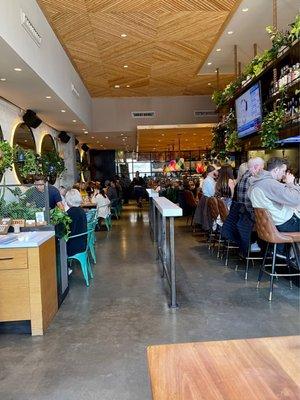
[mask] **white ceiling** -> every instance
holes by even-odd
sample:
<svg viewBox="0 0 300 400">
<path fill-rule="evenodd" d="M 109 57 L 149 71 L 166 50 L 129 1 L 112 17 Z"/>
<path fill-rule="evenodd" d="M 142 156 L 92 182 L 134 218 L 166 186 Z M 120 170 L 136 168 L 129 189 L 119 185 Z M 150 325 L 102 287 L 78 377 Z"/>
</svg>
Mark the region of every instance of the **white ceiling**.
<svg viewBox="0 0 300 400">
<path fill-rule="evenodd" d="M 34 110 L 43 121 L 57 130 L 63 130 L 73 132 L 81 132 L 86 127 L 66 105 L 45 83 L 15 52 L 1 37 L 0 40 L 1 55 L 0 60 L 0 78 L 6 78 L 4 82 L 0 80 L 0 96 L 25 110 L 30 109 Z M 21 72 L 14 71 L 15 67 L 22 68 Z M 46 99 L 46 96 L 51 96 L 51 99 Z M 62 109 L 66 111 L 65 114 L 61 112 Z M 76 123 L 71 122 L 76 119 Z"/>
<path fill-rule="evenodd" d="M 218 67 L 221 74 L 225 74 L 234 73 L 234 45 L 238 45 L 238 59 L 244 67 L 254 56 L 253 44 L 257 42 L 258 48 L 258 53 L 271 47 L 271 43 L 265 29 L 267 25 L 272 25 L 272 0 L 243 0 L 238 9 L 225 29 L 223 33 L 213 48 L 198 74 L 211 74 Z M 278 25 L 279 29 L 287 29 L 289 24 L 293 21 L 300 10 L 300 0 L 277 0 L 278 16 Z M 233 31 L 233 35 L 228 35 L 227 31 Z M 247 13 L 241 10 L 248 8 Z M 212 63 L 210 66 L 207 65 L 208 61 Z M 220 48 L 220 52 L 215 51 Z"/>
</svg>

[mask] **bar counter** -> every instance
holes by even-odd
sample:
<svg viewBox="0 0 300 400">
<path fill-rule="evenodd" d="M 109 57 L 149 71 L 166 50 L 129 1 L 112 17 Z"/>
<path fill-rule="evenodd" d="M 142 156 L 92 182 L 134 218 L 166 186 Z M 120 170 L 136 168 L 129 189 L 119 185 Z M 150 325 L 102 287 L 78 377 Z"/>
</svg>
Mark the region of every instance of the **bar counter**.
<svg viewBox="0 0 300 400">
<path fill-rule="evenodd" d="M 55 237 L 53 231 L 36 231 L 32 232 L 23 232 L 19 234 L 9 234 L 4 236 L 0 236 L 0 322 L 31 321 L 31 335 L 43 335 L 57 311 L 58 307 L 57 296 L 56 258 L 55 243 Z"/>
</svg>

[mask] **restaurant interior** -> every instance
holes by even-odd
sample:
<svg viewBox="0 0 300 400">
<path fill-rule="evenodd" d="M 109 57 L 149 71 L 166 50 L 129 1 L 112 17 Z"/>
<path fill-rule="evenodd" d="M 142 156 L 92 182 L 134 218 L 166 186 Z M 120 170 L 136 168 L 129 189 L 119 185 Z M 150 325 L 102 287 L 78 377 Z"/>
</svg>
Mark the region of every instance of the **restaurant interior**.
<svg viewBox="0 0 300 400">
<path fill-rule="evenodd" d="M 300 398 L 300 58 L 300 0 L 4 0 L 0 0 L 0 278 L 0 400 L 117 400 L 268 400 Z"/>
</svg>

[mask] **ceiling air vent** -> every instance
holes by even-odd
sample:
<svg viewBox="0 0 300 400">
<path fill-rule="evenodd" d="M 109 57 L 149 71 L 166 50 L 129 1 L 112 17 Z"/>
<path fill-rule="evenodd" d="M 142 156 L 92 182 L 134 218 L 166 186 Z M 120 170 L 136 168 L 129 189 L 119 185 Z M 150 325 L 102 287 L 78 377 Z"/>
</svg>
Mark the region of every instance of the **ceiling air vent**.
<svg viewBox="0 0 300 400">
<path fill-rule="evenodd" d="M 42 40 L 42 38 L 38 32 L 24 12 L 21 9 L 21 24 L 22 26 L 36 44 L 36 45 L 40 47 Z"/>
<path fill-rule="evenodd" d="M 194 112 L 194 116 L 197 117 L 214 116 L 216 115 L 216 112 L 212 110 L 205 111 L 195 110 Z"/>
<path fill-rule="evenodd" d="M 132 119 L 133 118 L 154 118 L 155 116 L 155 111 L 137 111 L 135 112 L 131 112 Z"/>
</svg>

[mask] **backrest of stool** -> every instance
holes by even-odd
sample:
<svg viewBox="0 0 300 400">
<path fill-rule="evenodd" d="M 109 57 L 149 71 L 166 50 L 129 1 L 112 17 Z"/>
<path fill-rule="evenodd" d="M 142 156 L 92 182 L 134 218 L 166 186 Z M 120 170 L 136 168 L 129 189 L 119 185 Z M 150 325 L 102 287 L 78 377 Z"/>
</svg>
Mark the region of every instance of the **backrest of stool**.
<svg viewBox="0 0 300 400">
<path fill-rule="evenodd" d="M 272 243 L 288 243 L 292 242 L 292 239 L 279 232 L 276 227 L 268 210 L 261 208 L 254 208 L 255 216 L 256 228 L 259 238 L 267 242 Z"/>
<path fill-rule="evenodd" d="M 226 204 L 225 203 L 223 199 L 219 198 L 217 198 L 219 212 L 221 220 L 224 223 L 229 213 L 229 211 Z"/>
<path fill-rule="evenodd" d="M 213 197 L 211 197 L 207 199 L 208 205 L 208 209 L 210 213 L 212 220 L 216 220 L 219 214 L 219 212 L 217 198 Z"/>
</svg>

